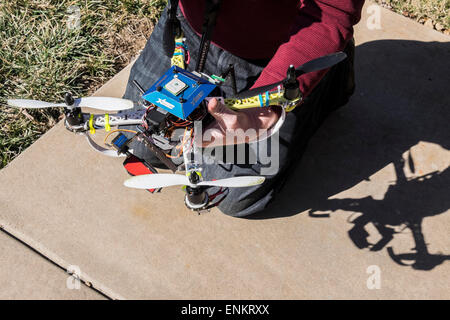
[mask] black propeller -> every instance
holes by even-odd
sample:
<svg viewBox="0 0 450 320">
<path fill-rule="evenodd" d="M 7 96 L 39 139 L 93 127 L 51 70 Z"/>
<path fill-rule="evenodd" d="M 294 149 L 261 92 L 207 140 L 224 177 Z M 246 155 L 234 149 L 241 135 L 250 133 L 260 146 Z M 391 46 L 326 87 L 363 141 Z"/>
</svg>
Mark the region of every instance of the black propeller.
<svg viewBox="0 0 450 320">
<path fill-rule="evenodd" d="M 316 59 L 310 61 L 302 65 L 295 69 L 295 76 L 298 77 L 303 74 L 329 68 L 340 62 L 348 56 L 343 52 L 338 52 L 332 54 L 326 55 Z M 287 79 L 287 78 L 278 82 L 267 85 L 249 90 L 240 93 L 232 97 L 238 99 L 243 99 L 255 96 L 263 93 L 284 83 Z"/>
</svg>

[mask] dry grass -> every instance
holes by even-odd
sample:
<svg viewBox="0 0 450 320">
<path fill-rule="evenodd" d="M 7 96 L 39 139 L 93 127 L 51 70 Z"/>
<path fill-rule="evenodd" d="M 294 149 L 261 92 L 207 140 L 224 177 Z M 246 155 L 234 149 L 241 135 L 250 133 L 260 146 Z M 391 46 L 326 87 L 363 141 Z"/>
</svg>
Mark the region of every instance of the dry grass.
<svg viewBox="0 0 450 320">
<path fill-rule="evenodd" d="M 19 110 L 8 108 L 5 104 L 6 98 L 29 98 L 56 101 L 61 100 L 65 92 L 69 91 L 78 96 L 90 94 L 121 69 L 142 49 L 167 0 L 115 0 L 109 1 L 87 0 L 83 1 L 17 0 L 1 0 L 0 5 L 0 143 L 1 158 L 0 169 L 57 122 L 60 117 L 60 111 L 56 109 L 43 111 L 35 110 L 24 113 Z M 77 4 L 80 14 L 80 28 L 68 28 L 69 16 L 77 11 L 68 12 L 68 8 Z"/>
<path fill-rule="evenodd" d="M 450 34 L 450 0 L 374 0 L 379 4 L 392 10 L 398 13 L 408 17 L 444 33 Z"/>
</svg>

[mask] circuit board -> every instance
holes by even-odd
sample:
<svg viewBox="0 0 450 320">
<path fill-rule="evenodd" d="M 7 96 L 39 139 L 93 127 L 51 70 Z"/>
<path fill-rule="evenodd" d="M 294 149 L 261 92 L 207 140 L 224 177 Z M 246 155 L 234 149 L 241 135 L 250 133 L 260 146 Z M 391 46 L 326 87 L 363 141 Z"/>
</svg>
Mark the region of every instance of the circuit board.
<svg viewBox="0 0 450 320">
<path fill-rule="evenodd" d="M 172 66 L 150 89 L 146 91 L 142 97 L 146 100 L 182 119 L 186 119 L 211 92 L 217 85 L 197 75 L 176 66 Z"/>
</svg>

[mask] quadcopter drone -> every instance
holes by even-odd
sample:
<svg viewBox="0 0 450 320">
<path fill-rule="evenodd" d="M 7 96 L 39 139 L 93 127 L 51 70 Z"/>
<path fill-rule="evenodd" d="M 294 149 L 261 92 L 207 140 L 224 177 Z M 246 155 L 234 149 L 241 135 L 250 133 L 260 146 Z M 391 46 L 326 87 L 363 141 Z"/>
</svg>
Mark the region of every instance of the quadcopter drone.
<svg viewBox="0 0 450 320">
<path fill-rule="evenodd" d="M 279 129 L 284 120 L 285 114 L 301 103 L 302 97 L 297 78 L 303 74 L 328 68 L 347 58 L 344 52 L 339 52 L 321 57 L 296 68 L 291 65 L 287 71 L 287 77 L 279 82 L 237 93 L 233 66 L 220 76 L 195 71 L 191 73 L 185 69 L 187 50 L 183 39 L 178 38 L 175 42 L 175 48 L 171 68 L 146 91 L 135 80 L 134 83 L 142 95 L 142 99 L 137 103 L 125 99 L 106 97 L 90 97 L 74 99 L 70 93 L 65 94 L 64 103 L 51 103 L 34 100 L 19 99 L 7 100 L 10 106 L 21 108 L 39 108 L 62 107 L 65 115 L 64 124 L 69 131 L 85 136 L 90 146 L 102 154 L 113 157 L 122 156 L 127 157 L 123 165 L 133 177 L 123 182 L 126 187 L 148 190 L 152 193 L 164 187 L 179 185 L 185 186 L 185 204 L 190 209 L 199 212 L 218 205 L 226 195 L 228 188 L 253 186 L 264 182 L 264 176 L 242 176 L 210 181 L 203 181 L 201 173 L 201 168 L 195 160 L 200 148 L 196 145 L 194 137 L 194 122 L 201 121 L 204 127 L 213 117 L 207 112 L 207 104 L 214 89 L 219 88 L 225 82 L 230 81 L 235 95 L 231 98 L 215 97 L 229 108 L 236 110 L 240 109 L 278 105 L 282 107 L 282 114 L 277 125 Z M 167 168 L 171 170 L 173 174 L 159 173 L 153 165 L 135 156 L 130 145 L 134 141 L 144 143 Z M 110 135 L 117 132 L 117 136 L 111 142 L 110 148 L 103 147 L 94 142 L 90 136 L 100 129 L 107 131 L 105 142 Z M 114 113 L 94 114 L 82 112 L 83 106 Z M 125 126 L 136 125 L 137 130 L 119 129 L 112 130 L 112 127 Z M 213 194 L 207 193 L 208 187 L 219 187 L 219 191 Z M 129 139 L 123 132 L 134 133 Z M 179 171 L 185 171 L 185 174 L 175 174 Z"/>
</svg>

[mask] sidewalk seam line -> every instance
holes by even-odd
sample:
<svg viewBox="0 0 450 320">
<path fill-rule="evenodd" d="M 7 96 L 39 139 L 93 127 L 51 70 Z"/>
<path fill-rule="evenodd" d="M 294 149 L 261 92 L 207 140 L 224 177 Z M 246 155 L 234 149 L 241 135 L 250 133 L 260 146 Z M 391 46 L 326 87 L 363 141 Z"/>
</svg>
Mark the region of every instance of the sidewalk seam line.
<svg viewBox="0 0 450 320">
<path fill-rule="evenodd" d="M 41 256 L 54 265 L 63 270 L 69 275 L 67 268 L 70 264 L 47 248 L 31 238 L 16 229 L 10 225 L 1 220 L 0 221 L 0 230 L 23 244 L 30 249 Z M 97 292 L 106 298 L 112 300 L 124 300 L 126 299 L 109 288 L 105 286 L 86 274 L 81 272 L 79 276 L 81 282 L 87 287 Z"/>
</svg>

